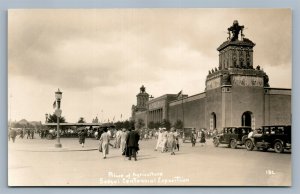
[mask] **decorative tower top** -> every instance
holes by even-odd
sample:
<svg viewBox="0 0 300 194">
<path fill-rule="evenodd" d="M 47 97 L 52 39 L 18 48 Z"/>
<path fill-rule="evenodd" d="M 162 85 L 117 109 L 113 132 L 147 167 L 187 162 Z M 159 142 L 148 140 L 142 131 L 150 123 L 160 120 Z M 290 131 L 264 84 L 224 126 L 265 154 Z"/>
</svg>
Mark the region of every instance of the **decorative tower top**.
<svg viewBox="0 0 300 194">
<path fill-rule="evenodd" d="M 241 26 L 240 26 L 237 20 L 234 20 L 233 24 L 232 26 L 228 28 L 228 33 L 229 35 L 228 40 L 233 41 L 239 40 L 238 39 L 239 34 L 241 31 L 241 37 L 242 41 L 244 37 L 243 31 L 244 27 L 243 25 Z"/>
<path fill-rule="evenodd" d="M 149 95 L 146 91 L 146 89 L 143 84 L 140 88 L 140 93 L 137 94 L 137 100 L 136 111 L 145 111 L 147 108 L 147 103 L 149 100 Z"/>
<path fill-rule="evenodd" d="M 244 27 L 243 25 L 239 25 L 238 21 L 234 19 L 233 25 L 228 28 L 228 35 L 227 41 L 223 42 L 217 49 L 219 52 L 219 68 L 220 70 L 233 68 L 244 69 L 253 69 L 253 47 L 256 45 L 251 40 L 247 39 L 243 33 Z M 239 40 L 239 35 L 241 35 L 241 37 Z"/>
<path fill-rule="evenodd" d="M 145 88 L 143 84 L 140 89 L 140 93 L 145 93 Z"/>
</svg>

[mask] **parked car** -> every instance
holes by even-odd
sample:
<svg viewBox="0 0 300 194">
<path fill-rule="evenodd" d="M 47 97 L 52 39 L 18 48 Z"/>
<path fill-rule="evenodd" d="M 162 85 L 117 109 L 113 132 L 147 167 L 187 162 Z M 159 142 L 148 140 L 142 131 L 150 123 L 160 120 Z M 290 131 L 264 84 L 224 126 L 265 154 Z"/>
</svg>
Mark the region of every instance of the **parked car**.
<svg viewBox="0 0 300 194">
<path fill-rule="evenodd" d="M 217 147 L 220 145 L 218 144 L 227 144 L 229 148 L 230 147 L 234 149 L 239 145 L 244 145 L 246 139 L 251 130 L 251 127 L 245 126 L 241 126 L 243 127 L 224 127 L 222 132 L 223 133 L 219 134 L 213 138 L 213 142 L 216 148 Z"/>
<path fill-rule="evenodd" d="M 245 144 L 248 151 L 252 151 L 254 148 L 261 149 L 264 151 L 266 151 L 271 148 L 273 148 L 276 153 L 280 153 L 284 152 L 284 149 L 291 149 L 291 125 L 275 125 L 271 126 L 262 126 L 261 131 L 261 133 L 258 133 L 249 138 L 246 139 Z"/>
<path fill-rule="evenodd" d="M 50 140 L 56 138 L 57 132 L 56 134 L 56 130 L 52 129 L 48 129 L 50 130 L 45 130 L 45 135 L 46 139 Z"/>
</svg>

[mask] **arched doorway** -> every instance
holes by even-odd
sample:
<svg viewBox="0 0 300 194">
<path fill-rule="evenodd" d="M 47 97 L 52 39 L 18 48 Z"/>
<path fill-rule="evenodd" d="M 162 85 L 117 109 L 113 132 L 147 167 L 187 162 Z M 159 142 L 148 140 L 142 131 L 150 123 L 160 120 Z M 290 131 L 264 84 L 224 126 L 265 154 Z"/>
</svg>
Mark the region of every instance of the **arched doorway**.
<svg viewBox="0 0 300 194">
<path fill-rule="evenodd" d="M 216 115 L 213 111 L 213 113 L 211 113 L 210 118 L 210 130 L 212 130 L 216 128 Z"/>
<path fill-rule="evenodd" d="M 247 111 L 243 113 L 241 119 L 241 125 L 243 126 L 247 126 L 252 127 L 254 124 L 254 117 L 252 112 L 248 111 Z"/>
</svg>

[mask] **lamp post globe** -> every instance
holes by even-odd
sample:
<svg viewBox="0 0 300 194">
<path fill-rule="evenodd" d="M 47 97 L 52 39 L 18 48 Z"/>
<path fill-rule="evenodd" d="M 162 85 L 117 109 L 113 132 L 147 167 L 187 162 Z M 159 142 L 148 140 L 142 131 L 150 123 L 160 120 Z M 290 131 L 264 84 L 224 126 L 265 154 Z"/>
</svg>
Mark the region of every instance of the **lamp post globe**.
<svg viewBox="0 0 300 194">
<path fill-rule="evenodd" d="M 55 114 L 56 112 L 57 120 L 57 144 L 56 142 L 55 147 L 60 148 L 62 147 L 62 144 L 60 142 L 60 133 L 59 126 L 60 122 L 59 122 L 61 114 L 60 105 L 60 104 L 62 97 L 62 92 L 58 89 L 59 90 L 55 92 L 56 104 L 57 104 Z"/>
</svg>

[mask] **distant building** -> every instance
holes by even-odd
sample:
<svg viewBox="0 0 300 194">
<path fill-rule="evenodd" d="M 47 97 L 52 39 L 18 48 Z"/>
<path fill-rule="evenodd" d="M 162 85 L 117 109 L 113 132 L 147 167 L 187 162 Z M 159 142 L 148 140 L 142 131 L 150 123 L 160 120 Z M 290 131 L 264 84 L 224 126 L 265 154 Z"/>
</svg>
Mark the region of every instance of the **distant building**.
<svg viewBox="0 0 300 194">
<path fill-rule="evenodd" d="M 257 128 L 263 125 L 291 124 L 291 89 L 273 88 L 269 87 L 269 76 L 257 65 L 254 69 L 253 54 L 253 48 L 256 44 L 244 37 L 243 30 L 244 26 L 240 26 L 236 20 L 228 30 L 229 37 L 217 49 L 219 52 L 219 66 L 209 72 L 206 78 L 206 87 L 204 92 L 192 96 L 172 94 L 165 94 L 159 97 L 149 100 L 149 96 L 145 91 L 145 87 L 142 86 L 141 91 L 137 96 L 137 105 L 132 107 L 132 117 L 134 120 L 143 119 L 146 124 L 150 122 L 160 122 L 164 119 L 168 120 L 173 124 L 178 120 L 182 121 L 185 127 L 190 127 L 212 129 L 216 128 L 219 130 L 226 126 L 250 126 L 253 128 Z"/>
</svg>

